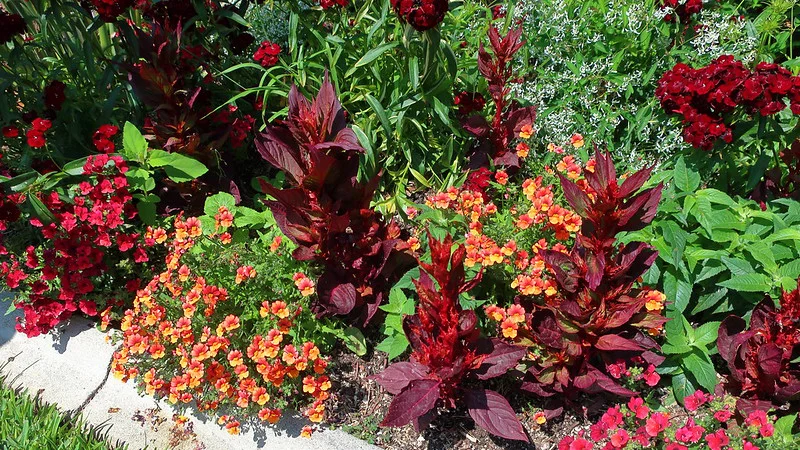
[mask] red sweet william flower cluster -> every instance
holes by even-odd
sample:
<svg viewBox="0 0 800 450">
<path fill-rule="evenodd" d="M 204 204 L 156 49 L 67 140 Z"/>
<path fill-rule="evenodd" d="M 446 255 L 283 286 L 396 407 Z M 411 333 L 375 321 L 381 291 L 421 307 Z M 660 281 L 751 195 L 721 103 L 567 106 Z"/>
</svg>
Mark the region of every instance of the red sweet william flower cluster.
<svg viewBox="0 0 800 450">
<path fill-rule="evenodd" d="M 29 246 L 22 255 L 7 254 L 7 260 L 0 264 L 0 273 L 9 289 L 20 289 L 21 295 L 16 306 L 24 311 L 24 318 L 17 324 L 17 330 L 31 337 L 47 332 L 60 321 L 67 319 L 78 309 L 86 315 L 97 315 L 97 300 L 106 302 L 106 298 L 93 298 L 110 276 L 106 276 L 121 260 L 130 259 L 135 263 L 144 263 L 149 259 L 138 233 L 128 229 L 126 222 L 137 215 L 127 188 L 126 165 L 121 157 L 98 156 L 88 158 L 83 170 L 87 179 L 73 188 L 69 199 L 63 198 L 56 192 L 39 194 L 38 199 L 50 213 L 50 221 L 33 217 L 29 222 L 40 231 L 46 243 L 39 247 Z"/>
<path fill-rule="evenodd" d="M 408 23 L 418 31 L 424 31 L 436 27 L 444 18 L 449 9 L 449 0 L 391 0 L 392 7 L 400 19 Z"/>
<path fill-rule="evenodd" d="M 682 23 L 686 23 L 692 15 L 697 14 L 702 10 L 703 4 L 702 0 L 661 0 L 660 9 L 665 9 L 669 8 L 673 10 Z M 664 21 L 671 22 L 675 22 L 675 16 L 671 14 L 666 14 L 664 17 Z"/>
<path fill-rule="evenodd" d="M 45 133 L 52 127 L 52 123 L 50 120 L 39 118 L 35 118 L 32 123 L 32 127 L 26 134 L 28 145 L 33 148 L 40 148 L 45 146 L 47 141 L 46 142 Z"/>
<path fill-rule="evenodd" d="M 90 8 L 95 10 L 103 21 L 108 22 L 114 22 L 118 16 L 137 3 L 137 0 L 88 0 L 91 4 Z"/>
<path fill-rule="evenodd" d="M 718 138 L 729 144 L 733 139 L 730 115 L 740 106 L 748 114 L 766 116 L 773 115 L 784 109 L 788 98 L 793 113 L 800 114 L 800 77 L 792 76 L 791 72 L 776 64 L 760 63 L 751 71 L 730 55 L 723 55 L 704 68 L 695 69 L 680 63 L 661 77 L 655 93 L 666 113 L 681 115 L 685 126 L 683 133 L 684 140 L 697 148 L 711 150 Z"/>
<path fill-rule="evenodd" d="M 13 39 L 15 35 L 20 35 L 24 33 L 26 29 L 26 24 L 24 19 L 18 14 L 10 14 L 0 10 L 0 44 L 5 44 Z"/>
<path fill-rule="evenodd" d="M 277 44 L 269 41 L 263 41 L 253 56 L 254 60 L 264 67 L 271 67 L 277 64 L 279 60 L 278 57 L 281 51 L 281 47 Z"/>
<path fill-rule="evenodd" d="M 346 7 L 348 4 L 348 0 L 320 0 L 320 6 L 325 10 L 338 6 L 341 7 Z"/>
<path fill-rule="evenodd" d="M 119 128 L 113 125 L 106 124 L 101 126 L 93 135 L 93 143 L 98 151 L 106 154 L 113 153 L 115 149 L 115 145 L 112 139 L 118 132 Z"/>
</svg>

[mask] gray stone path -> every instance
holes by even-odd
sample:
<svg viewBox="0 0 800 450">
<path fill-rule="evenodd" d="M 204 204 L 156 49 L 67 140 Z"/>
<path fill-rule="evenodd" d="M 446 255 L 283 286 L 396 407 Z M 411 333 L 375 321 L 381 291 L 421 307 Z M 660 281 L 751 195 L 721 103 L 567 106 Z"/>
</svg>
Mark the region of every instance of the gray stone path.
<svg viewBox="0 0 800 450">
<path fill-rule="evenodd" d="M 302 450 L 373 450 L 377 448 L 339 430 L 323 430 L 315 432 L 310 439 L 299 437 L 300 429 L 307 423 L 299 416 L 286 416 L 274 427 L 261 424 L 257 419 L 249 424 L 244 424 L 242 434 L 235 436 L 230 435 L 216 423 L 215 418 L 187 412 L 188 422 L 184 423 L 174 420 L 175 412 L 167 403 L 155 401 L 152 397 L 138 395 L 133 383 L 123 383 L 112 376 L 107 376 L 113 348 L 90 321 L 77 317 L 67 324 L 59 326 L 57 334 L 28 338 L 14 330 L 16 314 L 1 316 L 9 307 L 7 293 L 5 300 L 0 296 L 0 371 L 6 384 L 27 389 L 31 395 L 39 394 L 43 401 L 55 404 L 63 411 L 80 412 L 90 425 L 103 426 L 111 441 L 125 442 L 132 449 L 196 449 L 219 450 L 239 449 Z"/>
</svg>

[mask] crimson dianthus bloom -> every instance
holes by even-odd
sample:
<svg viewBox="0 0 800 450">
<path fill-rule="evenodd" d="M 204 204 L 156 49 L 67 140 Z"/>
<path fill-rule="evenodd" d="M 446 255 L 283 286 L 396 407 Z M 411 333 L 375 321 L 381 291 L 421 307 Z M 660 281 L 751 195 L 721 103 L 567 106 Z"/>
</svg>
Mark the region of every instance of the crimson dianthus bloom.
<svg viewBox="0 0 800 450">
<path fill-rule="evenodd" d="M 278 56 L 281 52 L 281 48 L 278 44 L 268 41 L 263 41 L 252 57 L 263 67 L 270 67 L 275 65 L 279 62 Z"/>
<path fill-rule="evenodd" d="M 443 19 L 449 8 L 449 4 L 448 0 L 391 0 L 392 7 L 401 20 L 407 22 L 418 31 L 424 31 L 436 27 Z"/>
</svg>

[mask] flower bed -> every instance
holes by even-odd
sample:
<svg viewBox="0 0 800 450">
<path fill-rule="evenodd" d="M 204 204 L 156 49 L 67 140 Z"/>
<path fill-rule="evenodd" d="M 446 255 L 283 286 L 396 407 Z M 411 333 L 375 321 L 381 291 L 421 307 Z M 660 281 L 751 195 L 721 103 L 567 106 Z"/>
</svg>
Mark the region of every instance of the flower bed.
<svg viewBox="0 0 800 450">
<path fill-rule="evenodd" d="M 9 63 L 0 69 L 7 101 L 0 103 L 2 140 L 0 155 L 0 281 L 18 294 L 14 306 L 23 312 L 16 330 L 35 337 L 77 314 L 95 319 L 117 344 L 112 374 L 169 403 L 209 411 L 228 432 L 276 422 L 287 407 L 307 418 L 304 436 L 329 423 L 389 448 L 416 448 L 418 432 L 436 448 L 549 444 L 560 449 L 617 448 L 791 448 L 800 440 L 794 426 L 800 393 L 796 363 L 800 263 L 800 92 L 792 4 L 660 1 L 640 5 L 556 0 L 533 2 L 410 0 L 252 2 L 248 0 L 87 2 L 69 6 L 47 0 L 0 2 L 1 51 Z"/>
</svg>

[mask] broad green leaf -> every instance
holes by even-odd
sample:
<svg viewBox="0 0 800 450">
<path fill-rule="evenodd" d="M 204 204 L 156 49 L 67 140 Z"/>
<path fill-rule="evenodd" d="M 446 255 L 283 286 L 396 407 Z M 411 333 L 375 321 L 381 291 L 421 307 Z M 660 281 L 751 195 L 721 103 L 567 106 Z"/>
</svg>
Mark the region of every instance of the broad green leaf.
<svg viewBox="0 0 800 450">
<path fill-rule="evenodd" d="M 734 276 L 737 276 L 756 273 L 751 264 L 747 261 L 740 258 L 722 257 L 721 256 L 721 260 Z"/>
<path fill-rule="evenodd" d="M 695 344 L 705 345 L 709 345 L 713 343 L 717 340 L 717 335 L 720 322 L 709 322 L 705 323 L 699 327 L 694 331 L 695 339 Z"/>
<path fill-rule="evenodd" d="M 385 338 L 382 342 L 378 344 L 375 348 L 388 354 L 388 358 L 391 360 L 403 354 L 410 344 L 404 334 L 395 334 Z"/>
<path fill-rule="evenodd" d="M 160 150 L 151 150 L 148 157 L 148 162 L 151 166 L 164 168 L 169 178 L 176 182 L 185 182 L 193 180 L 208 172 L 208 168 L 200 162 L 187 156 L 176 153 L 170 153 Z"/>
<path fill-rule="evenodd" d="M 741 292 L 768 292 L 772 289 L 773 283 L 771 279 L 765 275 L 756 273 L 749 274 L 745 274 L 737 275 L 730 279 L 719 283 L 717 285 Z"/>
<path fill-rule="evenodd" d="M 370 50 L 353 65 L 345 74 L 345 78 L 349 78 L 358 68 L 366 65 L 373 61 L 379 57 L 384 53 L 394 48 L 401 43 L 398 41 L 391 42 L 382 44 L 377 47 Z"/>
<path fill-rule="evenodd" d="M 126 122 L 123 129 L 123 156 L 128 160 L 140 162 L 144 162 L 147 154 L 148 144 L 141 133 L 136 126 L 129 122 Z"/>
<path fill-rule="evenodd" d="M 692 309 L 691 314 L 694 315 L 712 308 L 716 306 L 719 302 L 721 300 L 727 296 L 728 289 L 724 288 L 720 288 L 712 293 L 704 295 L 699 298 L 696 306 Z"/>
<path fill-rule="evenodd" d="M 343 333 L 342 338 L 346 346 L 358 356 L 362 356 L 366 354 L 367 350 L 366 342 L 363 334 L 358 328 L 352 327 L 348 327 Z"/>
<path fill-rule="evenodd" d="M 692 394 L 697 390 L 695 386 L 684 373 L 680 373 L 673 376 L 672 379 L 672 383 L 673 393 L 677 401 L 683 404 L 684 398 Z"/>
<path fill-rule="evenodd" d="M 777 271 L 777 264 L 771 248 L 762 242 L 754 242 L 746 247 L 746 251 L 752 255 L 755 260 L 762 264 L 765 270 L 770 273 Z"/>
<path fill-rule="evenodd" d="M 718 382 L 716 372 L 712 363 L 708 355 L 699 349 L 695 348 L 683 360 L 685 369 L 692 374 L 699 384 L 705 388 L 708 392 L 713 392 Z"/>
<path fill-rule="evenodd" d="M 225 207 L 232 213 L 236 211 L 235 198 L 231 194 L 224 192 L 220 192 L 207 198 L 204 205 L 204 213 L 209 216 L 214 217 L 218 212 L 220 207 Z"/>
</svg>

